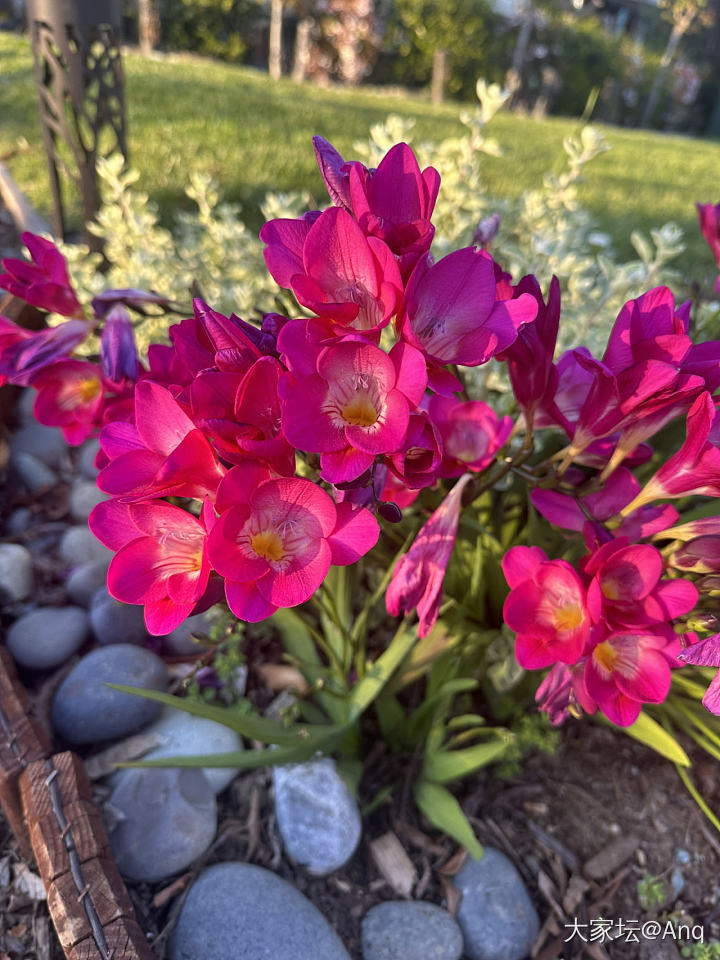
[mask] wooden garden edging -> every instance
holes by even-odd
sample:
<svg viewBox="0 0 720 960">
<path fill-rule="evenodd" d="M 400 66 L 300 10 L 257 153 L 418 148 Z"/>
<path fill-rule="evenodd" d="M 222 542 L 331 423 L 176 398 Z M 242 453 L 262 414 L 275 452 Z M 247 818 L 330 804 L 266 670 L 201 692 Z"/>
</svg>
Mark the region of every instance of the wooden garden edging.
<svg viewBox="0 0 720 960">
<path fill-rule="evenodd" d="M 28 696 L 19 681 L 11 658 L 5 649 L 0 646 L 0 802 L 25 860 L 34 858 L 47 891 L 47 906 L 67 960 L 156 960 L 136 919 L 127 891 L 112 858 L 108 837 L 100 814 L 92 801 L 90 785 L 82 760 L 70 751 L 52 755 L 51 743 L 38 719 L 32 713 Z"/>
</svg>

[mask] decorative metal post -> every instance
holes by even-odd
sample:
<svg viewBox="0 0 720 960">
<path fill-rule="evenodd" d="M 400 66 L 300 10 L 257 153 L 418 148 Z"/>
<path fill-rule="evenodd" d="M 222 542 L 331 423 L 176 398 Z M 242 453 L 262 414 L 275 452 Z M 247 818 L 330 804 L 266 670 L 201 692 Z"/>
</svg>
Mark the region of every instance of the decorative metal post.
<svg viewBox="0 0 720 960">
<path fill-rule="evenodd" d="M 65 237 L 67 228 L 63 192 L 63 179 L 73 185 L 81 201 L 84 223 L 91 221 L 99 209 L 100 200 L 96 172 L 96 161 L 119 150 L 127 158 L 123 78 L 119 46 L 120 32 L 120 4 L 114 0 L 28 0 L 28 13 L 43 134 L 49 168 L 51 188 L 55 211 L 55 226 L 58 236 Z M 98 250 L 99 240 L 88 233 L 87 238 L 91 247 Z"/>
</svg>

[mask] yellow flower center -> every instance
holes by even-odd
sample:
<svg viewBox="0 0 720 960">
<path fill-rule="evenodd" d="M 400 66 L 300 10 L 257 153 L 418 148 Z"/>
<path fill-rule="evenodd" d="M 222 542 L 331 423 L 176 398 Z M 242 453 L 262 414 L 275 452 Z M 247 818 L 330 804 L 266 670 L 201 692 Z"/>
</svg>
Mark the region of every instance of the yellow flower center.
<svg viewBox="0 0 720 960">
<path fill-rule="evenodd" d="M 601 670 L 607 674 L 611 674 L 614 669 L 618 654 L 610 642 L 604 641 L 597 645 L 593 651 L 593 657 L 596 664 Z"/>
<path fill-rule="evenodd" d="M 89 377 L 81 380 L 77 383 L 77 389 L 79 397 L 83 403 L 87 403 L 94 399 L 99 394 L 101 387 L 100 380 L 96 377 Z"/>
<path fill-rule="evenodd" d="M 250 546 L 257 556 L 272 561 L 279 561 L 284 557 L 285 553 L 284 545 L 281 537 L 275 531 L 269 530 L 258 532 L 250 539 Z"/>
<path fill-rule="evenodd" d="M 577 604 L 570 604 L 558 609 L 555 614 L 555 625 L 559 632 L 571 631 L 581 625 L 584 619 L 584 614 L 582 608 Z"/>
<path fill-rule="evenodd" d="M 351 425 L 366 427 L 374 425 L 378 419 L 378 413 L 367 393 L 363 392 L 359 392 L 356 396 L 342 407 L 340 411 L 342 417 L 345 422 Z"/>
</svg>

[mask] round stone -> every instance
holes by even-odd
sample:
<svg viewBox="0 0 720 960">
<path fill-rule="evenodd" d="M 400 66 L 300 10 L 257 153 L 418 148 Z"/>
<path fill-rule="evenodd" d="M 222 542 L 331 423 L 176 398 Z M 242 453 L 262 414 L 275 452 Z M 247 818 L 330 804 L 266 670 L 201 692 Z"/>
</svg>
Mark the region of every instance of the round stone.
<svg viewBox="0 0 720 960">
<path fill-rule="evenodd" d="M 344 781 L 337 772 L 332 758 L 322 758 L 305 763 L 275 766 L 273 770 L 275 809 L 279 831 L 287 854 L 314 875 L 323 876 L 340 868 L 352 857 L 361 836 L 362 826 L 360 814 L 355 800 Z"/>
<path fill-rule="evenodd" d="M 14 622 L 8 631 L 6 641 L 8 649 L 15 660 L 23 666 L 35 669 L 45 669 L 55 667 L 62 663 L 75 653 L 86 640 L 89 630 L 88 616 L 86 611 L 78 607 L 67 606 L 65 607 L 42 607 L 27 613 Z"/>
<path fill-rule="evenodd" d="M 93 598 L 98 591 L 104 588 L 107 580 L 108 561 L 104 560 L 86 562 L 75 568 L 70 573 L 65 584 L 65 588 L 68 595 L 73 602 L 85 607 L 89 607 Z"/>
<path fill-rule="evenodd" d="M 0 544 L 0 602 L 4 603 L 21 601 L 26 599 L 32 594 L 34 587 L 32 556 L 29 550 L 22 545 L 9 543 Z"/>
<path fill-rule="evenodd" d="M 102 586 L 93 596 L 90 609 L 90 619 L 93 633 L 98 643 L 103 645 L 125 643 L 144 645 L 148 635 L 144 617 L 143 605 L 124 604 L 110 596 L 106 587 Z"/>
<path fill-rule="evenodd" d="M 58 484 L 58 476 L 52 469 L 32 454 L 20 452 L 12 457 L 12 465 L 28 491 L 33 492 Z"/>
<path fill-rule="evenodd" d="M 164 662 L 149 650 L 129 644 L 117 644 L 92 650 L 74 667 L 57 690 L 52 704 L 51 719 L 56 732 L 72 744 L 82 744 L 122 737 L 153 721 L 160 714 L 160 704 L 143 698 L 112 689 L 105 684 L 112 683 L 162 691 L 166 689 L 167 679 Z"/>
<path fill-rule="evenodd" d="M 70 493 L 70 513 L 73 520 L 79 523 L 86 522 L 93 508 L 99 503 L 108 499 L 109 495 L 99 490 L 94 480 L 83 480 L 74 481 Z"/>
<path fill-rule="evenodd" d="M 143 756 L 142 760 L 184 756 L 221 754 L 242 751 L 244 746 L 240 735 L 224 725 L 201 717 L 197 717 L 178 709 L 167 707 L 159 719 L 145 731 L 150 734 L 156 734 L 163 738 L 164 742 Z M 236 768 L 209 768 L 202 768 L 214 792 L 218 793 L 226 787 L 239 772 Z"/>
<path fill-rule="evenodd" d="M 190 890 L 181 910 L 169 943 L 168 960 L 205 960 L 219 958 L 226 960 L 333 960 L 349 960 L 349 956 L 338 936 L 316 907 L 289 883 L 264 868 L 244 863 L 226 862 L 217 864 L 202 872 Z"/>
<path fill-rule="evenodd" d="M 28 528 L 32 519 L 32 511 L 26 507 L 19 507 L 10 514 L 6 522 L 6 531 L 12 537 L 25 532 Z"/>
<path fill-rule="evenodd" d="M 100 445 L 97 438 L 91 438 L 81 446 L 79 456 L 79 464 L 81 473 L 86 479 L 94 481 L 97 476 L 99 471 L 95 466 L 95 459 L 100 449 Z"/>
<path fill-rule="evenodd" d="M 518 871 L 510 860 L 501 852 L 491 847 L 485 847 L 482 860 L 468 859 L 452 881 L 463 896 L 456 916 L 465 940 L 465 952 L 470 960 L 521 960 L 528 956 L 539 931 L 539 919 Z"/>
<path fill-rule="evenodd" d="M 194 769 L 128 769 L 124 769 L 105 808 L 111 825 L 109 835 L 111 847 L 119 870 L 123 876 L 133 880 L 158 881 L 184 869 L 205 852 L 214 839 L 217 827 L 217 813 L 214 793 L 202 771 Z"/>
<path fill-rule="evenodd" d="M 61 558 L 74 566 L 93 561 L 104 561 L 108 563 L 115 554 L 94 537 L 87 525 L 70 526 L 62 536 L 59 548 Z"/>
<path fill-rule="evenodd" d="M 60 429 L 43 425 L 37 422 L 32 422 L 15 432 L 10 439 L 10 446 L 11 460 L 14 461 L 18 454 L 30 455 L 51 468 L 56 468 L 60 467 L 67 455 L 68 449 L 66 442 Z"/>
<path fill-rule="evenodd" d="M 459 926 L 446 910 L 433 904 L 419 901 L 388 901 L 371 908 L 362 921 L 362 950 L 363 960 L 459 960 L 463 951 L 463 938 Z"/>
</svg>

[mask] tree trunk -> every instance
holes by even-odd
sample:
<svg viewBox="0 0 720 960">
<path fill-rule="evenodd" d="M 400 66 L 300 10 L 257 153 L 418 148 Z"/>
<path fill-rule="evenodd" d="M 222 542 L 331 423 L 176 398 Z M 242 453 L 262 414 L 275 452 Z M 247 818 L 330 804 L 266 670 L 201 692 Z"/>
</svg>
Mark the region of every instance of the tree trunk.
<svg viewBox="0 0 720 960">
<path fill-rule="evenodd" d="M 511 65 L 507 72 L 505 80 L 505 87 L 513 93 L 508 104 L 514 107 L 516 98 L 522 86 L 522 76 L 528 48 L 534 25 L 534 19 L 531 9 L 527 9 L 522 19 L 515 46 Z"/>
<path fill-rule="evenodd" d="M 432 103 L 437 104 L 443 101 L 447 69 L 447 51 L 439 48 L 434 50 L 433 60 L 431 86 L 431 99 Z"/>
<path fill-rule="evenodd" d="M 314 21 L 309 17 L 304 17 L 298 22 L 295 41 L 293 73 L 292 78 L 295 83 L 301 83 L 306 80 L 309 66 L 311 49 L 310 44 L 311 33 Z"/>
<path fill-rule="evenodd" d="M 670 37 L 658 70 L 654 78 L 651 90 L 646 103 L 641 123 L 641 127 L 649 127 L 659 101 L 669 69 L 678 47 L 680 40 L 689 27 L 684 22 L 674 24 Z"/>
<path fill-rule="evenodd" d="M 276 80 L 280 78 L 282 74 L 282 35 L 283 13 L 283 0 L 271 0 L 270 13 L 269 47 L 268 66 L 269 74 L 272 79 Z"/>
<path fill-rule="evenodd" d="M 140 51 L 143 56 L 149 56 L 158 44 L 160 36 L 160 23 L 156 0 L 138 0 L 138 30 Z"/>
</svg>

